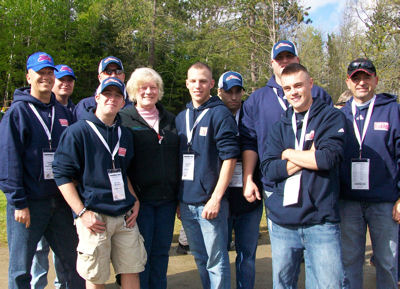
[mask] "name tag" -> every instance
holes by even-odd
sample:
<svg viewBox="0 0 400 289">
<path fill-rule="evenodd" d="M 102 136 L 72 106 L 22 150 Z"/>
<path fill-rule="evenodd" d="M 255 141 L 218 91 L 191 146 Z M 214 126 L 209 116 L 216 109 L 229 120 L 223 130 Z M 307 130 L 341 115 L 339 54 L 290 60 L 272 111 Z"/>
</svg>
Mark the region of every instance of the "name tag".
<svg viewBox="0 0 400 289">
<path fill-rule="evenodd" d="M 195 158 L 194 154 L 183 154 L 182 176 L 182 180 L 194 181 L 194 168 Z"/>
<path fill-rule="evenodd" d="M 107 170 L 111 185 L 112 190 L 113 200 L 116 201 L 124 200 L 126 199 L 124 183 L 123 181 L 121 169 L 110 169 L 108 170 Z"/>
<path fill-rule="evenodd" d="M 352 159 L 351 164 L 351 188 L 354 190 L 369 190 L 369 178 L 370 164 L 370 160 L 365 158 L 363 159 Z"/>
<path fill-rule="evenodd" d="M 242 166 L 242 162 L 237 162 L 235 166 L 234 171 L 229 187 L 243 187 L 243 175 Z"/>
<path fill-rule="evenodd" d="M 283 206 L 287 206 L 291 205 L 296 204 L 298 203 L 301 179 L 301 170 L 288 178 L 285 183 L 284 189 Z"/>
<path fill-rule="evenodd" d="M 46 180 L 50 180 L 54 179 L 52 164 L 54 160 L 54 154 L 55 154 L 54 150 L 52 150 L 46 149 L 48 150 L 43 150 L 42 155 L 43 161 L 43 165 L 44 179 Z"/>
</svg>

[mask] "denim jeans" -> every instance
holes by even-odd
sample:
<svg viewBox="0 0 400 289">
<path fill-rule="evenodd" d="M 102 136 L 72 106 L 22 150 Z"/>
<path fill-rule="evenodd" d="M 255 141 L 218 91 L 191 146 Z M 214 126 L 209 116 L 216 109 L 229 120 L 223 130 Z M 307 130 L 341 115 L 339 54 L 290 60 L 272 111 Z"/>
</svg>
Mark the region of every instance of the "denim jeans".
<svg viewBox="0 0 400 289">
<path fill-rule="evenodd" d="M 365 253 L 366 231 L 368 226 L 370 234 L 376 271 L 376 289 L 383 289 L 397 288 L 397 255 L 398 233 L 398 224 L 393 221 L 392 214 L 393 203 L 370 203 L 353 201 L 341 200 L 339 205 L 341 218 L 342 242 L 342 254 L 344 270 L 344 288 L 348 289 L 353 288 L 363 288 L 363 266 L 365 258 Z"/>
<path fill-rule="evenodd" d="M 167 289 L 167 272 L 169 257 L 169 250 L 171 245 L 173 234 L 176 209 L 177 205 L 177 201 L 160 201 L 158 202 L 141 202 L 140 207 L 139 214 L 137 218 L 137 222 L 140 232 L 144 239 L 144 243 L 147 254 L 147 262 L 144 271 L 140 273 L 140 284 L 142 289 Z"/>
<path fill-rule="evenodd" d="M 305 226 L 281 226 L 268 219 L 268 225 L 271 243 L 272 254 L 273 284 L 273 289 L 296 289 L 298 280 L 303 253 L 306 267 L 306 289 L 326 289 L 341 288 L 343 273 L 341 260 L 340 237 L 340 229 L 339 224 L 329 223 Z"/>
<path fill-rule="evenodd" d="M 236 289 L 250 289 L 254 288 L 255 278 L 255 265 L 256 251 L 258 243 L 259 231 L 259 225 L 261 220 L 263 209 L 262 203 L 257 208 L 249 212 L 235 216 L 231 216 L 228 218 L 232 221 L 232 225 L 235 233 L 235 244 L 237 256 L 236 257 Z"/>
<path fill-rule="evenodd" d="M 185 229 L 191 252 L 194 256 L 199 272 L 202 283 L 203 289 L 230 289 L 230 268 L 229 257 L 227 249 L 227 223 L 229 206 L 227 199 L 222 199 L 219 212 L 216 218 L 209 220 L 200 217 L 205 205 L 191 205 L 180 202 L 180 206 L 181 219 Z"/>
<path fill-rule="evenodd" d="M 31 222 L 30 228 L 26 229 L 24 224 L 17 222 L 14 217 L 15 207 L 7 203 L 7 232 L 9 251 L 9 270 L 8 277 L 9 289 L 30 289 L 30 283 L 31 277 L 30 273 L 33 257 L 36 251 L 37 244 L 44 235 L 51 247 L 62 263 L 67 284 L 67 288 L 72 289 L 85 288 L 85 282 L 76 271 L 76 259 L 77 257 L 76 248 L 78 240 L 76 231 L 73 222 L 71 210 L 64 200 L 60 196 L 41 200 L 33 200 L 29 201 L 29 207 Z"/>
<path fill-rule="evenodd" d="M 48 285 L 47 276 L 49 269 L 49 265 L 48 256 L 50 251 L 50 247 L 48 243 L 44 237 L 42 237 L 37 246 L 36 252 L 33 259 L 31 270 L 31 274 L 32 278 L 31 283 L 31 289 L 43 289 Z M 62 273 L 64 271 L 62 268 L 62 264 L 58 257 L 53 253 L 53 261 L 55 269 L 56 276 L 54 282 L 54 287 L 57 289 L 66 289 L 66 283 Z"/>
</svg>

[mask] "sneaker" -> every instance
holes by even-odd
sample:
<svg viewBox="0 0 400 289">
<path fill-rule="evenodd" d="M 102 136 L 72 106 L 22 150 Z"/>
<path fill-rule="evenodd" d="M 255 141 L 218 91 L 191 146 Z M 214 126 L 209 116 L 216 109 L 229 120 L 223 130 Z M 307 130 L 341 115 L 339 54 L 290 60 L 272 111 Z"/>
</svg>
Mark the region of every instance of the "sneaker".
<svg viewBox="0 0 400 289">
<path fill-rule="evenodd" d="M 183 245 L 179 243 L 178 244 L 176 251 L 177 255 L 185 255 L 190 254 L 190 250 L 189 245 Z"/>
</svg>

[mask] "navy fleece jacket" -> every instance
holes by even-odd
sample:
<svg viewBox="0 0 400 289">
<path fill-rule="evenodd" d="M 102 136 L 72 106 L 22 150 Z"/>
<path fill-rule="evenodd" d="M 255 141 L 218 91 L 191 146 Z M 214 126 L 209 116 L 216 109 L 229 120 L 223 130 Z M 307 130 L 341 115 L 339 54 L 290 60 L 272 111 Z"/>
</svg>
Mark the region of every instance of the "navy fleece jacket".
<svg viewBox="0 0 400 289">
<path fill-rule="evenodd" d="M 342 109 L 348 122 L 349 132 L 348 142 L 345 148 L 345 156 L 344 161 L 341 166 L 341 198 L 349 200 L 372 202 L 394 202 L 399 198 L 400 180 L 400 107 L 396 100 L 396 96 L 388 94 L 377 94 L 372 114 L 363 144 L 361 157 L 370 159 L 369 190 L 351 190 L 351 158 L 359 158 L 359 144 L 355 136 L 353 125 L 353 118 L 351 104 L 354 99 L 350 99 Z"/>
<path fill-rule="evenodd" d="M 265 87 L 259 89 L 252 93 L 243 105 L 243 116 L 239 125 L 240 135 L 241 150 L 252 150 L 257 152 L 260 160 L 265 151 L 265 146 L 270 130 L 274 123 L 280 120 L 285 111 L 280 104 L 278 97 L 274 91 L 275 87 L 280 98 L 283 100 L 284 93 L 281 86 L 276 81 L 273 75 L 269 80 Z M 332 100 L 330 96 L 325 90 L 318 86 L 314 85 L 312 88 L 312 97 L 321 99 L 324 102 L 332 106 Z M 272 191 L 273 182 L 269 181 L 263 176 L 262 181 L 265 190 Z"/>
<path fill-rule="evenodd" d="M 345 116 L 337 109 L 327 105 L 318 99 L 314 99 L 310 111 L 303 150 L 309 150 L 314 145 L 316 150 L 315 154 L 318 170 L 302 169 L 300 192 L 298 204 L 283 207 L 283 196 L 285 183 L 288 177 L 286 166 L 288 160 L 281 160 L 282 152 L 287 148 L 295 149 L 294 134 L 291 121 L 293 112 L 292 108 L 288 109 L 280 122 L 274 124 L 268 138 L 265 152 L 263 156 L 261 166 L 263 174 L 274 183 L 272 195 L 267 199 L 266 204 L 270 212 L 268 216 L 274 222 L 281 225 L 311 225 L 339 221 L 338 205 L 339 191 L 339 166 L 344 154 L 343 149 L 345 142 L 345 135 L 346 127 Z"/>
<path fill-rule="evenodd" d="M 194 108 L 192 102 L 186 104 L 189 111 L 189 127 L 192 129 L 194 122 L 204 109 L 210 108 L 193 131 L 192 146 L 189 148 L 187 143 L 186 122 L 186 109 L 177 115 L 175 122 L 180 141 L 180 163 L 182 167 L 182 155 L 186 153 L 193 153 L 195 156 L 194 181 L 181 181 L 179 197 L 180 201 L 189 204 L 203 204 L 207 202 L 213 192 L 219 177 L 220 168 L 223 160 L 237 158 L 240 153 L 237 137 L 238 129 L 232 114 L 218 97 L 213 96 L 206 102 L 197 108 Z"/>
<path fill-rule="evenodd" d="M 57 148 L 60 136 L 72 121 L 70 112 L 56 101 L 54 94 L 51 95 L 51 99 L 49 104 L 45 104 L 30 95 L 30 87 L 26 87 L 15 90 L 13 103 L 4 116 L 0 125 L 0 131 L 2 135 L 0 139 L 0 188 L 6 195 L 7 200 L 9 204 L 13 205 L 18 209 L 26 208 L 29 204 L 29 200 L 44 199 L 53 196 L 61 195 L 54 180 L 44 180 L 43 175 L 43 159 L 42 155 L 43 149 L 49 149 L 49 145 L 48 138 L 42 126 L 33 111 L 29 106 L 29 102 L 33 104 L 50 130 L 51 122 L 52 107 L 55 106 L 55 114 L 51 144 L 53 149 Z"/>
<path fill-rule="evenodd" d="M 85 207 L 93 211 L 107 215 L 114 216 L 122 215 L 132 208 L 136 198 L 129 192 L 126 172 L 134 153 L 133 148 L 133 137 L 129 129 L 121 126 L 121 132 L 120 147 L 115 157 L 115 167 L 121 169 L 125 188 L 125 193 L 126 199 L 118 201 L 113 200 L 111 185 L 108 175 L 107 170 L 112 168 L 112 160 L 110 154 L 95 132 L 89 125 L 86 120 L 93 122 L 106 141 L 111 151 L 112 152 L 118 140 L 118 126 L 120 126 L 120 119 L 117 115 L 116 122 L 113 126 L 107 126 L 95 116 L 92 110 L 83 114 L 83 119 L 77 122 L 67 129 L 61 137 L 59 146 L 56 152 L 53 164 L 53 169 L 56 182 L 58 186 L 75 181 L 78 181 L 78 193 Z"/>
</svg>

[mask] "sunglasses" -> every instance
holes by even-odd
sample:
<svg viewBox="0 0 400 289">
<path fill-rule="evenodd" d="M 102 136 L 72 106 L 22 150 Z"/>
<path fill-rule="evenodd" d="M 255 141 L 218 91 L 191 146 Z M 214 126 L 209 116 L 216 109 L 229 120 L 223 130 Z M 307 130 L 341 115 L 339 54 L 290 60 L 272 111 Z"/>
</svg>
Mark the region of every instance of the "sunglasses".
<svg viewBox="0 0 400 289">
<path fill-rule="evenodd" d="M 350 63 L 350 64 L 348 68 L 348 73 L 351 74 L 351 72 L 352 72 L 358 69 L 364 69 L 369 71 L 376 72 L 375 66 L 369 61 L 357 61 Z"/>
<path fill-rule="evenodd" d="M 105 72 L 104 73 L 108 75 L 112 75 L 114 72 L 116 75 L 120 75 L 120 74 L 124 73 L 124 70 L 120 69 L 107 69 L 103 71 Z"/>
</svg>

